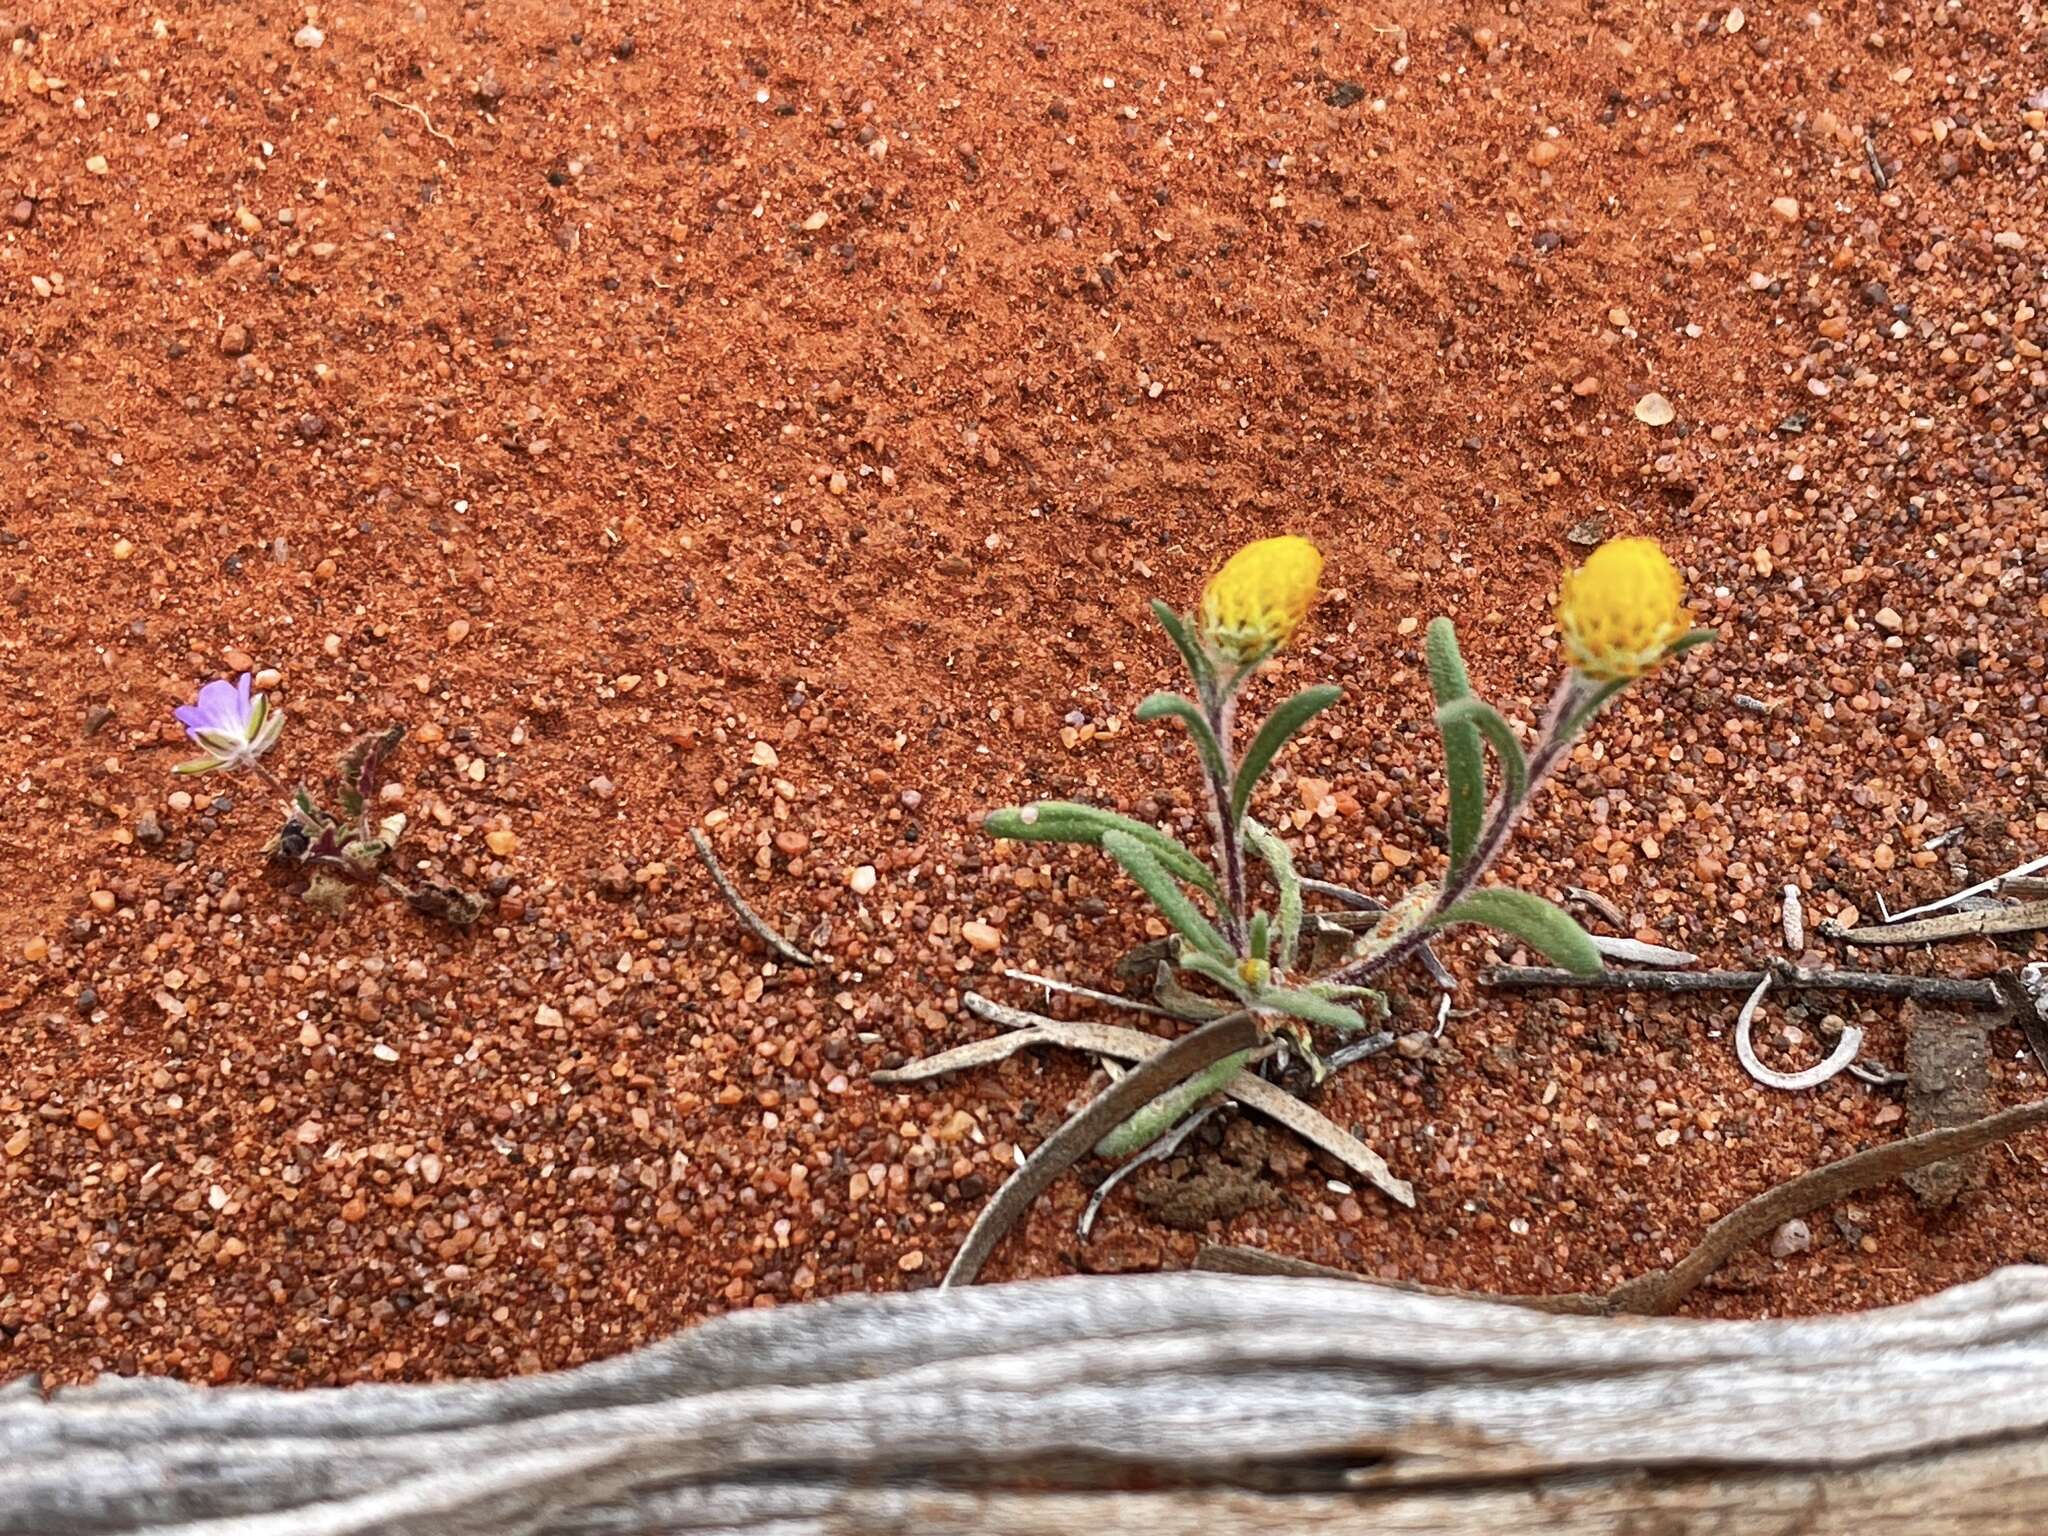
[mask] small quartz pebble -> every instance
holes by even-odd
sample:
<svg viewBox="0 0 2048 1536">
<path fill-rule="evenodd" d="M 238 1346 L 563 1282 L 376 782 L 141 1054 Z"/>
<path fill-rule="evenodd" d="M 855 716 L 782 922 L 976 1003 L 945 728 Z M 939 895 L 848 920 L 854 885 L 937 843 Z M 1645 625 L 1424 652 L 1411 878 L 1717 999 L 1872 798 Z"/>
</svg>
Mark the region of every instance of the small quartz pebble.
<svg viewBox="0 0 2048 1536">
<path fill-rule="evenodd" d="M 755 766 L 768 769 L 773 769 L 779 766 L 779 755 L 771 745 L 764 741 L 756 741 L 750 755 L 750 761 Z"/>
<path fill-rule="evenodd" d="M 519 839 L 515 833 L 507 829 L 496 829 L 487 833 L 485 841 L 491 852 L 501 857 L 511 855 L 519 847 Z"/>
<path fill-rule="evenodd" d="M 294 35 L 292 40 L 295 46 L 304 50 L 320 49 L 325 40 L 325 33 L 318 27 L 309 23 L 300 28 Z"/>
<path fill-rule="evenodd" d="M 1538 167 L 1548 166 L 1556 161 L 1561 153 L 1561 148 L 1557 141 L 1546 138 L 1542 138 L 1533 143 L 1527 153 L 1529 163 Z"/>
<path fill-rule="evenodd" d="M 373 1046 L 372 1053 L 378 1060 L 389 1063 L 399 1061 L 399 1054 L 397 1050 L 388 1044 L 380 1042 Z"/>
<path fill-rule="evenodd" d="M 98 176 L 103 176 L 109 173 L 109 163 L 104 155 L 94 154 L 85 160 L 85 167 L 89 173 Z"/>
<path fill-rule="evenodd" d="M 1002 937 L 1000 931 L 985 922 L 971 920 L 960 925 L 960 934 L 973 949 L 985 953 L 992 952 L 1001 947 Z"/>
<path fill-rule="evenodd" d="M 1653 427 L 1661 427 L 1675 420 L 1675 410 L 1670 401 L 1661 393 L 1653 391 L 1645 394 L 1638 399 L 1634 407 L 1634 416 L 1643 424 Z"/>
<path fill-rule="evenodd" d="M 1774 1257 L 1783 1258 L 1807 1251 L 1812 1247 L 1812 1235 L 1809 1226 L 1802 1219 L 1794 1218 L 1781 1225 L 1774 1234 L 1771 1243 L 1771 1251 Z"/>
<path fill-rule="evenodd" d="M 1724 27 L 1726 32 L 1731 35 L 1740 33 L 1745 26 L 1746 18 L 1743 9 L 1738 6 L 1730 9 L 1724 20 Z"/>
<path fill-rule="evenodd" d="M 1779 219 L 1788 224 L 1796 222 L 1800 215 L 1801 207 L 1797 199 L 1789 196 L 1781 196 L 1772 200 L 1771 207 L 1773 212 Z"/>
<path fill-rule="evenodd" d="M 849 877 L 848 884 L 855 894 L 865 896 L 875 889 L 878 877 L 875 867 L 870 864 L 864 864 L 855 869 Z"/>
</svg>

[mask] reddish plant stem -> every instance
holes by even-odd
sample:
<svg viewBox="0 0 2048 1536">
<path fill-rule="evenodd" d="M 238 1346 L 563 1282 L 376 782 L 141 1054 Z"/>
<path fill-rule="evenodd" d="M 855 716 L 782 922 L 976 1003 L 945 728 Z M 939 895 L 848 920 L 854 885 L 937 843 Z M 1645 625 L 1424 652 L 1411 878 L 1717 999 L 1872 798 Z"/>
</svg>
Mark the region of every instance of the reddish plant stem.
<svg viewBox="0 0 2048 1536">
<path fill-rule="evenodd" d="M 1546 714 L 1542 738 L 1529 762 L 1524 793 L 1510 801 L 1504 792 L 1494 803 L 1488 823 L 1465 865 L 1439 890 L 1424 917 L 1386 949 L 1320 977 L 1316 981 L 1352 985 L 1361 984 L 1412 958 L 1431 939 L 1434 921 L 1473 890 L 1504 849 L 1509 836 L 1547 777 L 1556 769 L 1583 724 L 1584 686 L 1575 673 L 1568 672 L 1558 688 Z"/>
</svg>

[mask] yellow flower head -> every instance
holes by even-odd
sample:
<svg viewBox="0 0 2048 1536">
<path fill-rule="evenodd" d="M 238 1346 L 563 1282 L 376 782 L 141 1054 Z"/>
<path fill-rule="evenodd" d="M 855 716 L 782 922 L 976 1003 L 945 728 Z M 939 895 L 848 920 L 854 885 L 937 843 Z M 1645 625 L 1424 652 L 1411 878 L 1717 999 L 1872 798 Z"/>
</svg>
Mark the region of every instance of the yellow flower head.
<svg viewBox="0 0 2048 1536">
<path fill-rule="evenodd" d="M 1284 645 L 1301 623 L 1312 604 L 1324 562 L 1320 551 L 1307 539 L 1290 535 L 1259 540 L 1242 547 L 1210 578 L 1202 594 L 1198 624 L 1202 638 L 1219 656 L 1241 663 Z"/>
<path fill-rule="evenodd" d="M 1581 674 L 1600 682 L 1642 676 L 1658 665 L 1691 628 L 1692 614 L 1683 604 L 1682 578 L 1654 539 L 1622 537 L 1599 546 L 1583 565 L 1565 576 L 1556 611 L 1568 663 Z"/>
<path fill-rule="evenodd" d="M 1269 961 L 1254 957 L 1246 957 L 1239 962 L 1237 972 L 1241 980 L 1249 986 L 1256 988 L 1266 986 L 1272 974 Z"/>
</svg>

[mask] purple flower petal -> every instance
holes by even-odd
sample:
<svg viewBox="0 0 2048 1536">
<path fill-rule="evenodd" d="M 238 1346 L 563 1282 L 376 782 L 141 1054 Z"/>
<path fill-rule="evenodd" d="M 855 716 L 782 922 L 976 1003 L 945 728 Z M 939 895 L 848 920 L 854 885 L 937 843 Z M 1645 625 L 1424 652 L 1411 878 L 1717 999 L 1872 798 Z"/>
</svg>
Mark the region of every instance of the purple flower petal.
<svg viewBox="0 0 2048 1536">
<path fill-rule="evenodd" d="M 238 736 L 242 733 L 248 714 L 249 675 L 245 673 L 239 686 L 220 678 L 208 683 L 201 689 L 195 705 L 180 707 L 174 711 L 175 716 L 195 738 L 201 731 L 214 731 Z"/>
</svg>

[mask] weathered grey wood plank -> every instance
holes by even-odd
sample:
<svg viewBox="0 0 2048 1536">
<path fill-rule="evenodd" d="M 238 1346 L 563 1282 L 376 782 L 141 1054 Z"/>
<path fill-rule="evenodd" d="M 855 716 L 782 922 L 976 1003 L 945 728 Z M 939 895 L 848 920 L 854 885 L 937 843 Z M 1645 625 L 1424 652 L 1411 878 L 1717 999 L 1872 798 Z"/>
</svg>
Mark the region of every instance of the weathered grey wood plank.
<svg viewBox="0 0 2048 1536">
<path fill-rule="evenodd" d="M 181 1536 L 692 1532 L 1167 1532 L 1617 1530 L 1628 1520 L 1669 1531 L 2031 1531 L 2048 1518 L 2048 1268 L 2015 1268 L 1903 1309 L 1826 1318 L 1750 1323 L 1570 1317 L 1331 1281 L 1195 1274 L 1084 1279 L 835 1301 L 721 1319 L 625 1358 L 553 1377 L 299 1393 L 112 1380 L 44 1402 L 19 1386 L 0 1393 L 0 1534 L 46 1536 L 178 1531 Z"/>
</svg>

